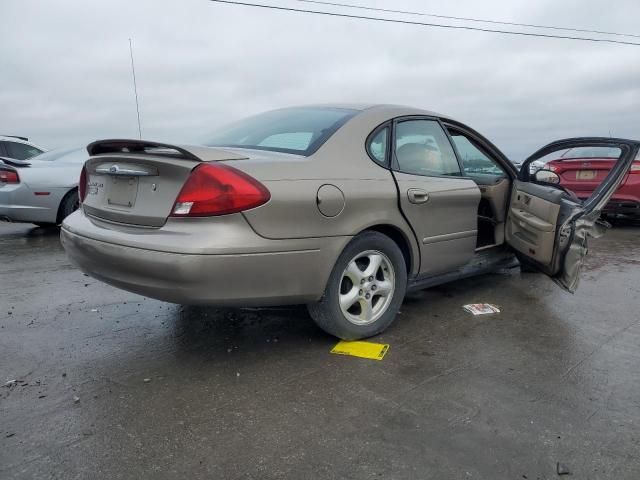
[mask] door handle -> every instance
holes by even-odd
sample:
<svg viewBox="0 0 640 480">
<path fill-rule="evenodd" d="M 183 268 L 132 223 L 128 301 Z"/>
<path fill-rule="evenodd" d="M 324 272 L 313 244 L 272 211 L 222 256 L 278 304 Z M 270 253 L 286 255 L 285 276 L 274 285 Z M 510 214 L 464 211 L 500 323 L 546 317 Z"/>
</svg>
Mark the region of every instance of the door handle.
<svg viewBox="0 0 640 480">
<path fill-rule="evenodd" d="M 425 191 L 421 189 L 411 188 L 407 192 L 408 199 L 410 203 L 419 204 L 426 203 L 429 199 L 429 194 Z"/>
</svg>

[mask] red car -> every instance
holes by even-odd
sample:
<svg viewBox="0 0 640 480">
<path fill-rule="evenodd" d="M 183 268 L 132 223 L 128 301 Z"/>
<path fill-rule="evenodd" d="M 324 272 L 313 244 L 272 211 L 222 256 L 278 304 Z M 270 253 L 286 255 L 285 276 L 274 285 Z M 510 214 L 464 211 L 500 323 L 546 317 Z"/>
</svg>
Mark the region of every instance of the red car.
<svg viewBox="0 0 640 480">
<path fill-rule="evenodd" d="M 570 149 L 563 153 L 561 157 L 547 163 L 544 168 L 557 173 L 561 179 L 560 184 L 577 195 L 582 200 L 589 198 L 593 192 L 605 178 L 620 155 L 620 150 L 616 148 L 602 147 L 579 147 Z M 640 216 L 640 153 L 635 159 L 628 174 L 603 211 L 606 214 L 619 214 Z"/>
</svg>

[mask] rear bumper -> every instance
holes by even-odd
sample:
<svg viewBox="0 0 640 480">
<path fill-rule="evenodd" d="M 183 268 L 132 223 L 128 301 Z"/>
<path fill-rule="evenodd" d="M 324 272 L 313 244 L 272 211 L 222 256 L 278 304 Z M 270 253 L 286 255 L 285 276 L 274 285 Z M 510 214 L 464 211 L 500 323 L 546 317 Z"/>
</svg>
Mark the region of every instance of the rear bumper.
<svg viewBox="0 0 640 480">
<path fill-rule="evenodd" d="M 317 300 L 322 296 L 328 277 L 336 259 L 350 238 L 342 237 L 297 240 L 271 240 L 260 237 L 253 232 L 240 214 L 215 219 L 202 219 L 202 237 L 211 239 L 206 230 L 219 219 L 221 228 L 227 227 L 227 234 L 245 236 L 231 248 L 228 239 L 220 238 L 209 242 L 220 244 L 219 250 L 206 253 L 176 252 L 176 246 L 171 246 L 166 242 L 173 233 L 165 233 L 160 229 L 139 233 L 113 234 L 114 243 L 91 237 L 108 236 L 109 231 L 77 211 L 65 221 L 61 230 L 61 241 L 70 259 L 89 275 L 116 287 L 156 299 L 181 304 L 200 304 L 224 306 L 263 306 L 305 303 Z M 133 246 L 126 236 L 142 237 L 147 246 Z M 192 243 L 188 237 L 179 239 L 188 251 L 187 244 Z M 185 222 L 185 234 L 196 222 Z M 169 229 L 180 227 L 178 219 Z"/>
</svg>

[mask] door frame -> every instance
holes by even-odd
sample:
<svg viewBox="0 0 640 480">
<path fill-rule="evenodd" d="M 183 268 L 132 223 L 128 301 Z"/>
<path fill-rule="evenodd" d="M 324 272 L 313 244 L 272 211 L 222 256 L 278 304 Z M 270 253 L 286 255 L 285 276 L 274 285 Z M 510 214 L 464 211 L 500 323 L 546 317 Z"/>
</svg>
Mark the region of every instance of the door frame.
<svg viewBox="0 0 640 480">
<path fill-rule="evenodd" d="M 563 288 L 573 293 L 578 285 L 580 268 L 587 251 L 587 237 L 599 238 L 610 225 L 599 220 L 601 211 L 624 179 L 640 149 L 640 141 L 617 138 L 597 137 L 576 137 L 553 142 L 541 148 L 524 161 L 517 180 L 522 182 L 565 190 L 560 186 L 536 181 L 534 176 L 529 171 L 529 165 L 534 161 L 556 151 L 577 147 L 596 146 L 619 148 L 621 152 L 616 163 L 602 183 L 594 191 L 589 199 L 584 203 L 570 199 L 562 199 L 560 215 L 557 221 L 552 260 L 550 266 L 544 266 L 534 261 L 527 262 L 553 279 Z"/>
<path fill-rule="evenodd" d="M 618 138 L 596 137 L 576 137 L 555 141 L 539 149 L 525 160 L 519 173 L 518 179 L 525 182 L 539 184 L 529 170 L 530 163 L 556 151 L 571 148 L 590 146 L 598 146 L 620 148 L 621 152 L 616 163 L 607 176 L 583 205 L 583 215 L 587 215 L 597 209 L 602 209 L 609 199 L 605 199 L 607 191 L 615 185 L 615 191 L 624 178 L 640 148 L 640 141 Z M 598 196 L 602 196 L 602 201 L 598 201 Z"/>
<path fill-rule="evenodd" d="M 449 119 L 443 119 L 442 123 L 447 131 L 447 135 L 449 135 L 448 128 L 460 131 L 460 132 L 477 142 L 480 147 L 485 150 L 497 160 L 500 165 L 504 168 L 511 181 L 515 180 L 518 176 L 518 171 L 516 167 L 501 150 L 485 137 L 470 127 L 459 122 Z M 457 156 L 460 157 L 454 142 L 451 140 L 454 146 Z"/>
</svg>

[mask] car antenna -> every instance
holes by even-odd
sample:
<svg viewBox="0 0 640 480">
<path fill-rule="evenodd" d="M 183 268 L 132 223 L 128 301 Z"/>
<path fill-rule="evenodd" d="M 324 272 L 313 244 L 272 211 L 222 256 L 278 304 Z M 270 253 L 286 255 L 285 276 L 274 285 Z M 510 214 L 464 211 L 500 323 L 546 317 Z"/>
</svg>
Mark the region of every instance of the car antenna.
<svg viewBox="0 0 640 480">
<path fill-rule="evenodd" d="M 139 108 L 138 96 L 137 91 L 137 86 L 135 72 L 133 53 L 132 46 L 132 41 L 129 37 L 129 42 L 131 62 L 132 74 L 134 91 L 136 106 L 139 135 L 140 140 L 142 138 L 141 131 L 140 115 Z"/>
</svg>

